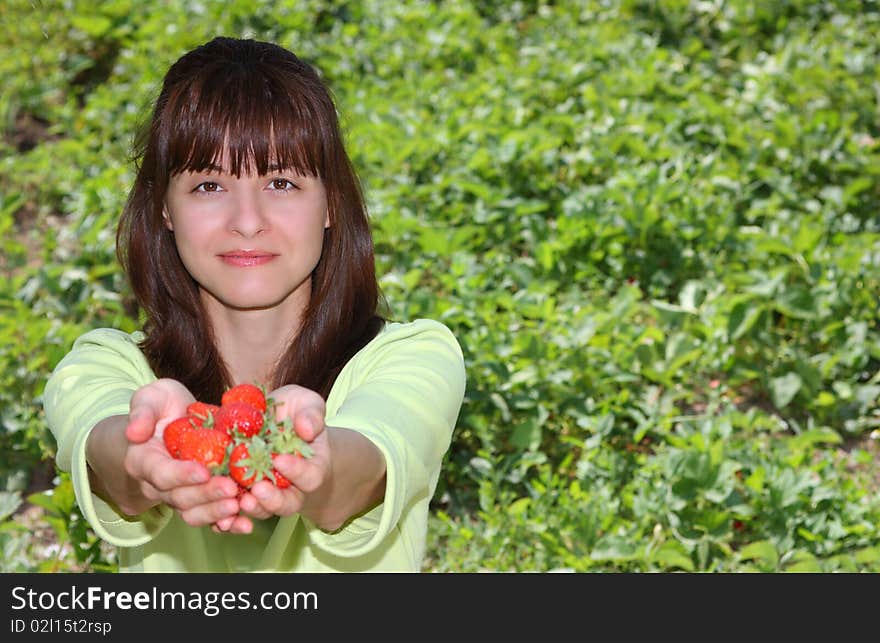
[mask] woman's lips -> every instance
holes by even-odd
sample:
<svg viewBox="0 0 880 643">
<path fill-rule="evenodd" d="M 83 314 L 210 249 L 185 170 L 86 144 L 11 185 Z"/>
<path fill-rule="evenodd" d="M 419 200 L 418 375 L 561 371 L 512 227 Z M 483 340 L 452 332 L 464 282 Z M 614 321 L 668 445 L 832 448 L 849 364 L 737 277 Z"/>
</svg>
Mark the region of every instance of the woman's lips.
<svg viewBox="0 0 880 643">
<path fill-rule="evenodd" d="M 230 265 L 240 267 L 246 267 L 262 265 L 274 259 L 277 255 L 271 253 L 256 251 L 242 251 L 231 251 L 218 255 L 223 262 Z"/>
</svg>

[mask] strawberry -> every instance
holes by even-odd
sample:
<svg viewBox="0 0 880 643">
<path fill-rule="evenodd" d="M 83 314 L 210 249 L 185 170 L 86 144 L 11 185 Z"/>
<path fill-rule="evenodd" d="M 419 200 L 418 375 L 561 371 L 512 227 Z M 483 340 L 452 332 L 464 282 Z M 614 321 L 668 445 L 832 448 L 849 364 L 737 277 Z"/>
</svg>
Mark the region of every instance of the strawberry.
<svg viewBox="0 0 880 643">
<path fill-rule="evenodd" d="M 251 437 L 259 433 L 264 423 L 264 416 L 262 412 L 248 403 L 240 401 L 235 401 L 222 405 L 214 415 L 214 428 L 226 432 L 231 436 Z"/>
<path fill-rule="evenodd" d="M 186 409 L 187 415 L 193 418 L 197 426 L 203 426 L 208 428 L 212 428 L 214 422 L 213 417 L 220 408 L 219 406 L 199 401 L 190 404 Z"/>
<path fill-rule="evenodd" d="M 181 441 L 185 433 L 197 430 L 197 426 L 192 418 L 188 416 L 183 416 L 172 421 L 164 428 L 163 435 L 163 441 L 169 453 L 175 458 L 179 458 L 180 448 Z"/>
<path fill-rule="evenodd" d="M 288 488 L 292 483 L 274 467 L 275 458 L 282 454 L 293 454 L 308 458 L 313 456 L 312 447 L 295 433 L 290 417 L 280 423 L 275 420 L 274 400 L 266 397 L 262 389 L 252 385 L 239 385 L 228 390 L 222 397 L 220 406 L 196 401 L 187 406 L 187 415 L 171 422 L 165 429 L 163 436 L 166 446 L 174 458 L 203 462 L 214 474 L 229 474 L 239 486 L 239 497 L 260 480 L 269 479 L 279 488 Z"/>
<path fill-rule="evenodd" d="M 250 455 L 249 447 L 252 442 L 238 442 L 231 452 L 229 460 L 229 474 L 238 484 L 241 489 L 249 489 L 257 480 L 257 473 L 256 468 L 252 466 L 252 459 Z"/>
<path fill-rule="evenodd" d="M 226 391 L 222 396 L 220 405 L 225 406 L 235 402 L 243 402 L 249 404 L 258 410 L 263 414 L 267 409 L 267 400 L 263 390 L 259 387 L 252 384 L 245 383 L 234 386 Z"/>
<path fill-rule="evenodd" d="M 233 448 L 229 460 L 229 474 L 242 488 L 250 488 L 257 482 L 264 479 L 270 480 L 279 488 L 288 488 L 292 483 L 274 468 L 274 459 L 277 453 L 272 453 L 270 446 L 262 437 L 258 436 L 249 440 L 241 441 Z"/>
<path fill-rule="evenodd" d="M 212 473 L 224 473 L 227 456 L 227 449 L 233 439 L 224 431 L 203 428 L 183 432 L 180 439 L 177 459 L 198 461 L 207 466 Z"/>
</svg>

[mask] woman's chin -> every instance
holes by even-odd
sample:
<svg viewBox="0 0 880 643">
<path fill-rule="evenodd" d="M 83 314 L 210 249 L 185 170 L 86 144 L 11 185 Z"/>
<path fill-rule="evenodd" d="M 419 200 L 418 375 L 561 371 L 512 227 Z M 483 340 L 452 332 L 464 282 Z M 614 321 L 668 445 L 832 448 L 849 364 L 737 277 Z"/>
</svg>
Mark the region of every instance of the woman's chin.
<svg viewBox="0 0 880 643">
<path fill-rule="evenodd" d="M 283 299 L 264 294 L 251 292 L 249 293 L 230 293 L 220 297 L 214 297 L 215 300 L 225 308 L 229 310 L 240 311 L 255 311 L 268 310 L 277 307 L 282 303 Z"/>
</svg>

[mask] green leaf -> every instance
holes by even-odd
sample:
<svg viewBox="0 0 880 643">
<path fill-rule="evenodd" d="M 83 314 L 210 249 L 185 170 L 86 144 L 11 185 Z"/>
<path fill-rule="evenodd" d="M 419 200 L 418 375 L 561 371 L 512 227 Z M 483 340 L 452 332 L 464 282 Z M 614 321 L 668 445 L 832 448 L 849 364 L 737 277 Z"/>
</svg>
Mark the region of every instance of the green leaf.
<svg viewBox="0 0 880 643">
<path fill-rule="evenodd" d="M 608 537 L 604 539 L 594 547 L 590 554 L 591 560 L 618 561 L 624 561 L 633 560 L 639 558 L 639 548 L 635 543 L 621 537 L 616 536 L 614 537 Z"/>
<path fill-rule="evenodd" d="M 515 501 L 508 506 L 507 513 L 510 515 L 519 515 L 525 513 L 529 507 L 531 503 L 531 499 L 527 497 L 523 497 Z"/>
<path fill-rule="evenodd" d="M 9 492 L 5 491 L 0 491 L 0 521 L 4 520 L 15 512 L 22 503 L 21 493 L 18 491 Z"/>
<path fill-rule="evenodd" d="M 679 543 L 672 541 L 666 542 L 652 554 L 651 561 L 661 565 L 665 568 L 680 568 L 691 573 L 696 570 L 692 560 Z"/>
<path fill-rule="evenodd" d="M 515 423 L 511 438 L 511 443 L 519 449 L 534 449 L 539 445 L 541 436 L 541 425 L 536 418 L 526 418 L 525 420 Z"/>
<path fill-rule="evenodd" d="M 797 373 L 792 371 L 783 376 L 771 379 L 769 388 L 773 402 L 776 407 L 781 409 L 787 406 L 799 391 L 802 385 L 802 379 Z"/>
<path fill-rule="evenodd" d="M 791 444 L 793 448 L 801 448 L 810 447 L 816 444 L 841 444 L 844 440 L 838 432 L 826 427 L 822 427 L 805 431 L 802 433 L 791 438 Z"/>
<path fill-rule="evenodd" d="M 784 566 L 784 571 L 794 573 L 817 573 L 822 571 L 821 567 L 817 558 L 808 552 L 800 551 L 795 553 L 790 562 Z"/>
<path fill-rule="evenodd" d="M 111 20 L 103 16 L 93 15 L 85 15 L 78 13 L 73 13 L 70 18 L 73 26 L 83 31 L 93 38 L 98 38 L 102 36 L 110 30 L 113 24 Z"/>
<path fill-rule="evenodd" d="M 866 564 L 869 563 L 880 563 L 880 545 L 869 547 L 859 550 L 854 553 L 855 560 L 860 563 Z"/>
<path fill-rule="evenodd" d="M 767 540 L 762 540 L 744 546 L 739 552 L 739 558 L 743 560 L 757 560 L 762 562 L 767 567 L 774 570 L 777 566 L 779 558 L 776 548 L 773 543 Z"/>
<path fill-rule="evenodd" d="M 738 303 L 733 307 L 728 320 L 727 331 L 731 341 L 737 340 L 749 332 L 761 316 L 765 306 L 757 300 L 749 299 L 749 300 Z"/>
</svg>

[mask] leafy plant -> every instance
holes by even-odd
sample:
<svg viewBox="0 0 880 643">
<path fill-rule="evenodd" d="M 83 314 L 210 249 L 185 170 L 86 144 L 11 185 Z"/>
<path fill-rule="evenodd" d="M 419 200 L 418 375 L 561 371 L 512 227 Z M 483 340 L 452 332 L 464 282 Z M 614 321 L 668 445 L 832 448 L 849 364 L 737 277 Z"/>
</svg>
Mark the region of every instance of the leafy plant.
<svg viewBox="0 0 880 643">
<path fill-rule="evenodd" d="M 427 571 L 518 570 L 627 571 L 878 571 L 880 514 L 880 322 L 880 126 L 877 109 L 880 9 L 875 1 L 757 3 L 752 1 L 468 2 L 169 2 L 134 6 L 130 0 L 40 2 L 8 1 L 0 45 L 0 210 L 0 488 L 7 508 L 20 501 L 32 471 L 55 457 L 39 399 L 46 378 L 78 335 L 96 326 L 139 327 L 113 253 L 113 228 L 132 178 L 129 146 L 166 66 L 184 51 L 220 33 L 276 40 L 315 64 L 334 89 L 352 156 L 362 177 L 374 228 L 378 274 L 394 318 L 432 317 L 449 325 L 462 345 L 469 377 L 464 404 L 433 503 Z M 0 537 L 18 568 L 81 566 L 109 570 L 61 478 L 58 493 L 34 498 L 59 540 L 75 549 L 43 562 L 27 542 L 23 504 L 2 517 Z"/>
</svg>

